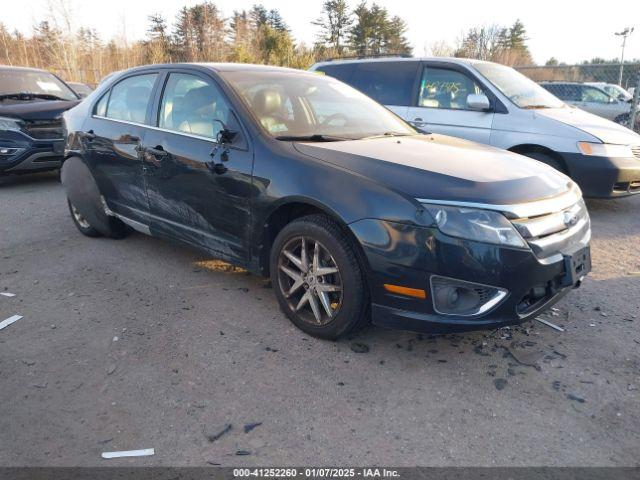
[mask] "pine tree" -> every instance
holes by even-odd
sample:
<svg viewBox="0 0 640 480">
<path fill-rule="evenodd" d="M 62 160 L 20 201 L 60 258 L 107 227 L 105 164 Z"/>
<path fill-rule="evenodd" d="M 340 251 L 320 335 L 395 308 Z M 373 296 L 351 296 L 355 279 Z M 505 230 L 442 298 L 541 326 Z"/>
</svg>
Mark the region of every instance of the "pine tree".
<svg viewBox="0 0 640 480">
<path fill-rule="evenodd" d="M 321 15 L 317 20 L 311 23 L 320 27 L 320 32 L 318 36 L 319 42 L 323 44 L 329 44 L 340 56 L 343 52 L 343 42 L 347 36 L 349 28 L 353 22 L 347 5 L 346 0 L 326 0 L 323 4 Z"/>
</svg>

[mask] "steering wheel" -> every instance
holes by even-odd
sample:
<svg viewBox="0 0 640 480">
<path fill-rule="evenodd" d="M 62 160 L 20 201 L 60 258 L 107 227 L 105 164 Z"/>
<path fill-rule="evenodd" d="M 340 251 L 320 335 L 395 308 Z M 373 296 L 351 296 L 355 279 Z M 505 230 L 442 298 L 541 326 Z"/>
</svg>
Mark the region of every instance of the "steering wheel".
<svg viewBox="0 0 640 480">
<path fill-rule="evenodd" d="M 340 125 L 333 125 L 336 126 L 344 126 L 348 123 L 348 119 L 347 116 L 342 113 L 338 112 L 330 115 L 320 122 L 321 127 L 322 126 L 329 126 L 333 120 L 342 120 L 342 124 Z"/>
</svg>

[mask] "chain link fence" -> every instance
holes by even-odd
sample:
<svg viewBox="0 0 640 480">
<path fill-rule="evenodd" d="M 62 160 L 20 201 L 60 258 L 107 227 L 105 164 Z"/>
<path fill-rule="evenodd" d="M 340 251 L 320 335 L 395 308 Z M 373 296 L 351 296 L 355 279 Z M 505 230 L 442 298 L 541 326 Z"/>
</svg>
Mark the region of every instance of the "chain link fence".
<svg viewBox="0 0 640 480">
<path fill-rule="evenodd" d="M 640 133 L 640 116 L 638 104 L 640 100 L 640 63 L 608 63 L 604 64 L 594 64 L 516 67 L 519 71 L 533 80 L 538 82 L 557 97 L 569 104 L 621 124 Z"/>
</svg>

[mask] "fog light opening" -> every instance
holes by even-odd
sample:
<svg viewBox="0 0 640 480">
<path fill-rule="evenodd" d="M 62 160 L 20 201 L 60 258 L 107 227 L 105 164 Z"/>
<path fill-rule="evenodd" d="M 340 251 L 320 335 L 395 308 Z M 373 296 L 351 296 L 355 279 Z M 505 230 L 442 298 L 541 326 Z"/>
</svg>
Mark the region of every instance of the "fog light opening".
<svg viewBox="0 0 640 480">
<path fill-rule="evenodd" d="M 432 276 L 430 281 L 434 310 L 438 313 L 444 315 L 450 315 L 470 317 L 481 315 L 488 312 L 494 308 L 505 299 L 508 293 L 506 289 L 439 276 Z"/>
</svg>

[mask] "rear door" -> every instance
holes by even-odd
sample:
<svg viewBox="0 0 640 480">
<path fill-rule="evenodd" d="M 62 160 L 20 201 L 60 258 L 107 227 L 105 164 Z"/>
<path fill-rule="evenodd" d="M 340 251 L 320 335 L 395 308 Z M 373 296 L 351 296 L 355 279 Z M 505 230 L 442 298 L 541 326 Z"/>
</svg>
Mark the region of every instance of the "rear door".
<svg viewBox="0 0 640 480">
<path fill-rule="evenodd" d="M 494 111 L 476 111 L 467 107 L 467 96 L 471 94 L 484 94 L 491 98 L 490 94 L 482 85 L 480 81 L 472 77 L 471 73 L 462 67 L 454 65 L 447 66 L 439 64 L 425 63 L 422 69 L 415 104 L 408 109 L 408 120 L 416 127 L 432 132 L 455 136 L 483 143 L 489 144 Z"/>
<path fill-rule="evenodd" d="M 149 208 L 145 188 L 141 150 L 141 145 L 149 122 L 153 93 L 159 76 L 159 72 L 147 72 L 129 76 L 119 81 L 102 96 L 95 106 L 92 116 L 85 122 L 83 135 L 87 153 L 90 157 L 94 175 L 110 209 L 119 214 L 136 221 L 148 224 Z"/>
<path fill-rule="evenodd" d="M 159 93 L 154 128 L 150 129 L 144 140 L 144 168 L 152 222 L 152 231 L 202 247 L 226 259 L 241 261 L 248 259 L 248 244 L 251 209 L 253 156 L 248 140 L 224 93 L 212 78 L 200 72 L 176 69 L 169 72 L 163 79 L 163 88 Z M 237 133 L 228 149 L 216 142 L 223 125 Z"/>
</svg>

